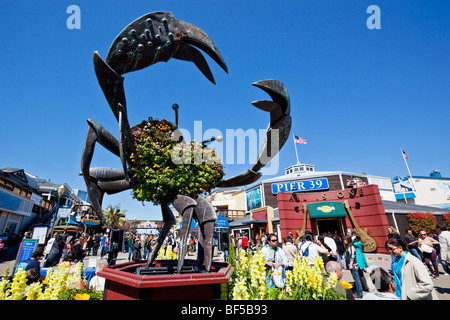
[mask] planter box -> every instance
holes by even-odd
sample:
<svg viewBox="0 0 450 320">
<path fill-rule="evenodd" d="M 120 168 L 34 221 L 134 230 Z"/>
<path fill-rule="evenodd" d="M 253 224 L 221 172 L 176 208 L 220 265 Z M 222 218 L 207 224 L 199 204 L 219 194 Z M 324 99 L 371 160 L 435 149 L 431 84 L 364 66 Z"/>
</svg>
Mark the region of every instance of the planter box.
<svg viewBox="0 0 450 320">
<path fill-rule="evenodd" d="M 185 271 L 179 274 L 171 274 L 167 272 L 157 272 L 158 268 L 162 270 L 176 269 L 177 260 L 158 260 L 152 264 L 153 274 L 143 275 L 135 273 L 144 273 L 147 260 L 140 260 L 116 265 L 104 268 L 103 270 L 98 272 L 98 276 L 105 278 L 105 285 L 104 300 L 205 300 L 220 299 L 221 295 L 221 283 L 228 283 L 230 277 L 233 271 L 233 267 L 227 263 L 221 262 L 212 262 L 211 273 L 191 271 Z M 190 260 L 186 259 L 184 265 L 186 270 L 192 268 L 197 264 L 197 260 Z"/>
</svg>

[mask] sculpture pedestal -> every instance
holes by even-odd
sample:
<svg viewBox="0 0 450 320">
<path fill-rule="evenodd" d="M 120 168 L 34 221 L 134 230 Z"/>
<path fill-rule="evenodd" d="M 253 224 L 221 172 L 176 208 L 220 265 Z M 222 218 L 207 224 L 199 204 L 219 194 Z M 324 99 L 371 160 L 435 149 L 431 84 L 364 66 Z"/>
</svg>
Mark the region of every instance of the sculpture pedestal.
<svg viewBox="0 0 450 320">
<path fill-rule="evenodd" d="M 211 272 L 186 272 L 178 274 L 170 274 L 166 272 L 144 275 L 136 274 L 136 270 L 145 268 L 147 261 L 141 260 L 116 265 L 105 268 L 97 273 L 97 275 L 106 279 L 104 297 L 105 300 L 209 300 L 221 298 L 221 283 L 228 283 L 230 277 L 233 271 L 233 267 L 227 263 L 221 262 L 212 262 Z M 176 269 L 177 260 L 156 260 L 151 267 L 164 269 L 166 267 Z M 185 260 L 184 266 L 189 268 L 196 266 L 197 260 Z"/>
</svg>

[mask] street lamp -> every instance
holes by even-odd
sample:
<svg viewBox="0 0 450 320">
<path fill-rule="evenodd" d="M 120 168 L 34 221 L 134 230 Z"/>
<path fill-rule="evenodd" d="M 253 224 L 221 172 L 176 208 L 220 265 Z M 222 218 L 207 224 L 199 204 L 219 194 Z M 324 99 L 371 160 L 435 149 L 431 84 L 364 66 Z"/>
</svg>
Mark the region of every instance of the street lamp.
<svg viewBox="0 0 450 320">
<path fill-rule="evenodd" d="M 58 197 L 56 206 L 51 225 L 50 232 L 50 236 L 51 236 L 53 231 L 54 225 L 56 221 L 58 211 L 59 207 L 60 198 L 64 195 L 65 190 L 65 186 L 62 184 L 57 190 Z"/>
<path fill-rule="evenodd" d="M 212 142 L 214 141 L 221 142 L 223 141 L 223 137 L 222 136 L 218 136 L 216 137 L 212 137 L 209 139 L 202 141 L 202 145 L 206 145 L 206 143 Z"/>
</svg>

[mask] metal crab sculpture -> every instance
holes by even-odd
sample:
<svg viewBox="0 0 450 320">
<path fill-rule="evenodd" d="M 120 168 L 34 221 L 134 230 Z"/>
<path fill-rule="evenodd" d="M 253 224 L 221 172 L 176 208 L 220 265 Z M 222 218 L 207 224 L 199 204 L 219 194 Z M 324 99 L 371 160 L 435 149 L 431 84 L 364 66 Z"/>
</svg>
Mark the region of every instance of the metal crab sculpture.
<svg viewBox="0 0 450 320">
<path fill-rule="evenodd" d="M 89 125 L 81 161 L 81 174 L 85 181 L 89 198 L 97 215 L 103 220 L 102 203 L 104 194 L 113 194 L 133 188 L 129 175 L 130 156 L 135 148 L 134 141 L 130 136 L 130 127 L 127 117 L 127 110 L 122 75 L 128 72 L 136 71 L 162 61 L 166 62 L 172 58 L 193 62 L 206 78 L 215 84 L 214 78 L 204 57 L 194 46 L 203 50 L 228 73 L 227 67 L 217 47 L 205 32 L 192 24 L 176 19 L 168 12 L 151 12 L 137 19 L 123 29 L 113 42 L 104 61 L 96 51 L 93 58 L 96 76 L 109 105 L 119 124 L 119 140 L 94 120 L 87 119 Z M 290 133 L 291 124 L 289 95 L 285 86 L 277 80 L 263 80 L 252 84 L 268 93 L 273 101 L 260 100 L 252 102 L 254 106 L 270 113 L 270 121 L 266 135 L 266 139 L 252 168 L 238 175 L 220 182 L 216 187 L 228 187 L 243 186 L 257 181 L 262 175 L 259 171 L 277 154 L 286 141 Z M 201 196 L 193 198 L 179 194 L 172 202 L 173 207 L 182 215 L 181 243 L 186 243 L 191 220 L 195 219 L 199 225 L 199 245 L 197 267 L 210 271 L 212 260 L 212 240 L 217 216 L 215 210 L 207 200 Z M 117 169 L 100 167 L 90 168 L 96 142 L 121 159 L 123 169 Z M 149 256 L 147 266 L 150 267 L 170 229 L 176 221 L 168 203 L 162 203 L 161 207 L 164 224 L 156 246 Z M 177 268 L 178 273 L 183 269 L 186 246 L 181 246 Z"/>
</svg>

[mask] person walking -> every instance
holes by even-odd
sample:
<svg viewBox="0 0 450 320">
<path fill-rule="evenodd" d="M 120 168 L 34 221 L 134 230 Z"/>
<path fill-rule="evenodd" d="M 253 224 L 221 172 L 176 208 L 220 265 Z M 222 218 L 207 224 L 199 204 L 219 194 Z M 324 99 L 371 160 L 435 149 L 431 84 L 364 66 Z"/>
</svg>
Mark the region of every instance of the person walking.
<svg viewBox="0 0 450 320">
<path fill-rule="evenodd" d="M 344 236 L 343 242 L 345 250 L 345 254 L 346 268 L 350 270 L 355 283 L 356 292 L 355 294 L 357 298 L 363 298 L 363 288 L 361 279 L 359 269 L 358 263 L 356 259 L 356 250 L 352 240 L 352 236 Z"/>
<path fill-rule="evenodd" d="M 439 278 L 439 272 L 437 264 L 437 256 L 436 252 L 432 246 L 434 244 L 439 244 L 439 241 L 437 241 L 432 238 L 427 236 L 427 232 L 423 230 L 420 233 L 420 238 L 418 239 L 419 243 L 419 247 L 422 252 L 422 254 L 425 263 L 432 274 L 433 277 L 437 279 Z"/>
<path fill-rule="evenodd" d="M 345 266 L 345 260 L 344 258 L 345 250 L 342 239 L 338 233 L 336 232 L 337 233 L 333 234 L 333 238 L 336 244 L 336 253 L 337 261 L 343 269 Z"/>
<path fill-rule="evenodd" d="M 364 275 L 365 270 L 369 267 L 367 260 L 363 251 L 363 244 L 359 235 L 357 235 L 353 241 L 353 244 L 356 250 L 355 258 L 357 262 L 358 266 L 358 270 L 363 288 L 365 290 L 369 291 L 368 285 L 366 279 Z"/>
<path fill-rule="evenodd" d="M 249 241 L 247 232 L 244 232 L 244 234 L 242 238 L 241 246 L 243 250 L 247 252 Z"/>
<path fill-rule="evenodd" d="M 133 261 L 137 261 L 141 259 L 141 246 L 139 237 L 136 237 L 136 238 L 133 245 L 132 252 L 132 259 Z"/>
<path fill-rule="evenodd" d="M 450 274 L 449 261 L 450 263 L 450 232 L 447 227 L 445 223 L 439 223 L 436 227 L 436 232 L 437 230 L 440 246 L 440 254 L 439 259 L 441 264 L 442 264 L 444 271 L 444 275 L 449 276 Z"/>
<path fill-rule="evenodd" d="M 292 270 L 295 258 L 298 254 L 298 250 L 296 246 L 293 244 L 293 240 L 294 241 L 292 236 L 288 235 L 285 239 L 285 241 L 282 247 L 288 259 L 289 263 L 288 270 Z"/>
<path fill-rule="evenodd" d="M 299 246 L 299 250 L 300 256 L 307 256 L 310 264 L 312 266 L 314 265 L 314 261 L 317 256 L 321 254 L 324 255 L 328 255 L 329 253 L 327 249 L 321 244 L 321 245 L 318 244 L 313 241 L 313 235 L 309 233 L 308 232 L 305 236 L 305 241 L 300 244 Z"/>
<path fill-rule="evenodd" d="M 75 243 L 73 246 L 71 251 L 73 252 L 72 256 L 73 260 L 75 263 L 82 262 L 85 255 L 85 252 L 83 248 L 83 245 L 86 240 L 84 236 L 80 236 L 82 237 L 77 238 Z"/>
<path fill-rule="evenodd" d="M 106 241 L 106 237 L 103 232 L 102 234 L 101 232 L 100 241 L 100 258 L 104 258 L 103 257 L 106 253 L 105 249 Z"/>
<path fill-rule="evenodd" d="M 47 268 L 57 266 L 61 258 L 61 257 L 65 257 L 67 253 L 67 245 L 65 241 L 63 240 L 63 236 L 59 234 L 55 237 L 55 238 L 53 242 L 52 242 L 48 251 L 47 258 L 44 264 L 44 268 Z M 46 246 L 48 247 L 49 245 Z M 47 247 L 46 249 L 47 252 Z"/>
<path fill-rule="evenodd" d="M 100 235 L 97 233 L 96 233 L 93 239 L 93 256 L 97 256 L 98 255 L 98 251 L 100 247 L 101 243 Z"/>
<path fill-rule="evenodd" d="M 269 234 L 267 238 L 268 238 L 268 244 L 261 249 L 262 253 L 264 254 L 266 270 L 273 275 L 266 279 L 268 286 L 271 287 L 276 286 L 283 289 L 285 282 L 285 270 L 289 265 L 289 261 L 285 253 L 282 249 L 277 246 L 277 236 L 274 234 Z"/>
<path fill-rule="evenodd" d="M 142 243 L 143 251 L 143 259 L 146 259 L 147 258 L 148 250 L 149 239 L 149 235 L 146 234 Z"/>
<path fill-rule="evenodd" d="M 127 241 L 128 247 L 128 261 L 130 261 L 132 257 L 134 242 L 135 242 L 134 237 L 133 235 L 130 235 L 128 239 L 128 243 Z"/>
<path fill-rule="evenodd" d="M 414 236 L 411 229 L 406 229 L 405 232 L 406 230 L 405 240 L 407 244 L 407 248 L 409 252 L 415 256 L 421 261 L 422 261 L 422 257 L 419 252 L 418 245 L 418 241 Z"/>
<path fill-rule="evenodd" d="M 392 226 L 388 226 L 387 231 L 388 229 L 388 239 L 394 238 L 401 239 L 401 237 L 397 230 L 393 227 Z"/>
<path fill-rule="evenodd" d="M 407 247 L 406 241 L 399 239 L 388 239 L 385 244 L 386 249 L 391 252 L 394 257 L 392 266 L 393 268 L 395 287 L 396 289 L 395 294 L 402 300 L 438 300 L 438 297 L 434 289 L 434 285 L 425 266 L 413 255 L 406 251 Z"/>
</svg>

